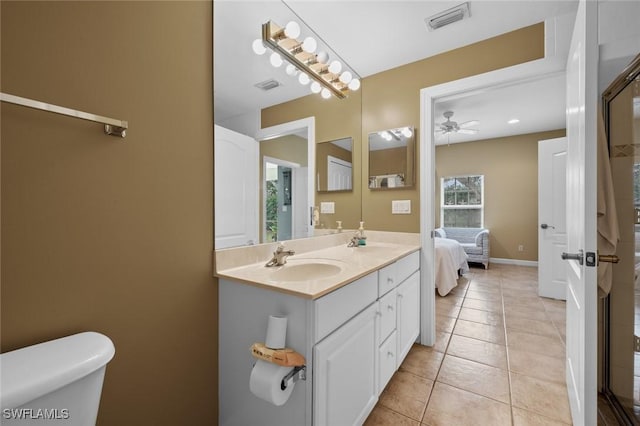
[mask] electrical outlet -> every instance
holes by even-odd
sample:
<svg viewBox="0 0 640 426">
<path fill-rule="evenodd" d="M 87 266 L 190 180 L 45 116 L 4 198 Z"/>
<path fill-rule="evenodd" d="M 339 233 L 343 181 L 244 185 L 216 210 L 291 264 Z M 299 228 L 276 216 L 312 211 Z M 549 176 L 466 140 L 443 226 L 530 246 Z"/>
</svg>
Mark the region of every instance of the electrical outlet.
<svg viewBox="0 0 640 426">
<path fill-rule="evenodd" d="M 392 214 L 411 214 L 411 200 L 392 200 Z"/>
<path fill-rule="evenodd" d="M 320 205 L 320 212 L 324 214 L 334 214 L 335 212 L 335 203 L 333 202 L 321 202 Z"/>
<path fill-rule="evenodd" d="M 518 251 L 521 252 L 525 251 L 524 250 L 524 246 L 523 245 L 519 245 L 518 247 Z"/>
</svg>

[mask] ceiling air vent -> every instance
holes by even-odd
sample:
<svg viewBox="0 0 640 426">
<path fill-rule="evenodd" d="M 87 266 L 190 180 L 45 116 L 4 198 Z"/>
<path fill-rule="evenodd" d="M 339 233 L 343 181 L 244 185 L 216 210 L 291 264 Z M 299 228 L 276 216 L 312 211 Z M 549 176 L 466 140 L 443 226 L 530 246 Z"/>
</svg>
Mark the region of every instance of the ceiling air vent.
<svg viewBox="0 0 640 426">
<path fill-rule="evenodd" d="M 258 83 L 253 86 L 265 91 L 271 90 L 282 85 L 277 80 L 271 79 Z"/>
<path fill-rule="evenodd" d="M 429 31 L 433 31 L 440 28 L 450 24 L 464 19 L 470 16 L 469 6 L 468 2 L 467 2 L 444 11 L 432 16 L 425 19 L 426 24 Z"/>
</svg>

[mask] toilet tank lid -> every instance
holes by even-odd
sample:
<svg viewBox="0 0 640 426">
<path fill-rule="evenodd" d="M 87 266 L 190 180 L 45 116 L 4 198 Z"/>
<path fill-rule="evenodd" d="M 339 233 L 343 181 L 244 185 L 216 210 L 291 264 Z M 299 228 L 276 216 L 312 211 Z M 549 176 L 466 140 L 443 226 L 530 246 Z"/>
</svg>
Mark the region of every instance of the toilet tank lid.
<svg viewBox="0 0 640 426">
<path fill-rule="evenodd" d="M 115 351 L 114 345 L 108 337 L 96 332 L 85 332 L 73 335 L 0 354 L 0 405 L 2 409 L 19 407 L 30 401 L 64 386 L 92 373 L 105 365 L 113 358 Z"/>
</svg>

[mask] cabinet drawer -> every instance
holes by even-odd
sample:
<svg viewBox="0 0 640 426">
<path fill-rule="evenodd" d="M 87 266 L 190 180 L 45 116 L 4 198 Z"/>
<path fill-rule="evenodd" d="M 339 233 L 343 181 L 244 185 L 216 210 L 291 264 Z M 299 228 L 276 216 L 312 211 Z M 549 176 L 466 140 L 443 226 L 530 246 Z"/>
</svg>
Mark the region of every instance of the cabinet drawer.
<svg viewBox="0 0 640 426">
<path fill-rule="evenodd" d="M 379 360 L 378 395 L 382 392 L 396 370 L 397 362 L 396 350 L 397 346 L 397 333 L 394 331 L 384 343 L 379 347 Z"/>
<path fill-rule="evenodd" d="M 314 343 L 318 342 L 365 308 L 377 299 L 377 273 L 374 272 L 318 299 L 314 302 L 315 320 L 315 332 Z"/>
<path fill-rule="evenodd" d="M 396 279 L 396 270 L 397 262 L 387 266 L 383 268 L 378 271 L 378 296 L 381 297 L 389 291 L 394 288 L 395 288 L 398 283 Z"/>
<path fill-rule="evenodd" d="M 400 259 L 395 263 L 396 267 L 396 284 L 400 284 L 420 268 L 420 251 L 416 251 Z"/>
<path fill-rule="evenodd" d="M 396 328 L 396 317 L 397 293 L 395 289 L 393 289 L 380 299 L 380 305 L 379 309 L 381 314 L 379 343 L 382 343 Z"/>
</svg>

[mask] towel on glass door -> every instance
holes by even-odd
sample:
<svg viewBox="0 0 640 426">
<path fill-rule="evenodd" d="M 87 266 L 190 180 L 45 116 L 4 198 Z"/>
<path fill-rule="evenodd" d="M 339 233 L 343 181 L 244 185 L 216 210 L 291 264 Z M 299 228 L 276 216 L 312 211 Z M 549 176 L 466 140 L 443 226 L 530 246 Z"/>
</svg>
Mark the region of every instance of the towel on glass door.
<svg viewBox="0 0 640 426">
<path fill-rule="evenodd" d="M 613 183 L 607 138 L 604 126 L 604 122 L 601 110 L 599 108 L 598 118 L 597 151 L 597 227 L 598 233 L 597 237 L 598 249 L 601 254 L 608 255 L 614 255 L 620 238 Z M 603 298 L 607 296 L 611 290 L 612 280 L 612 267 L 610 263 L 600 263 L 598 266 L 598 289 L 599 297 Z"/>
</svg>

